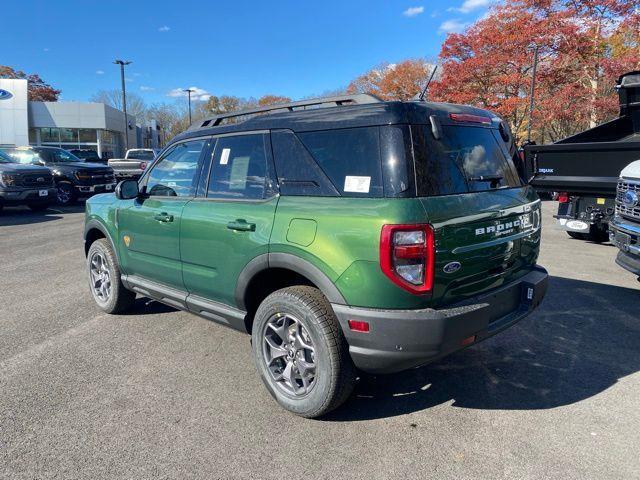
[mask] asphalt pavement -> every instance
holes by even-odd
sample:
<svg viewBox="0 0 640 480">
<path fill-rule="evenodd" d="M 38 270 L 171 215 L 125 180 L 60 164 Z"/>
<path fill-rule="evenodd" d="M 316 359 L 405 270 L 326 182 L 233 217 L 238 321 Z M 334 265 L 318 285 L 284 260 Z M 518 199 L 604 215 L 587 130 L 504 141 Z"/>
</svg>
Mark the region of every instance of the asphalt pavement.
<svg viewBox="0 0 640 480">
<path fill-rule="evenodd" d="M 434 478 L 585 479 L 640 478 L 640 283 L 614 263 L 616 248 L 572 239 L 552 226 L 553 203 L 545 202 L 541 263 L 552 274 L 548 296 L 538 311 L 508 331 L 429 366 L 392 376 L 364 378 L 347 404 L 323 420 L 302 420 L 278 408 L 254 371 L 248 337 L 198 317 L 140 298 L 131 314 L 116 316 L 102 314 L 94 304 L 87 287 L 82 237 L 83 206 L 43 213 L 7 208 L 0 216 L 0 479 L 145 479 L 308 478 L 411 479 Z"/>
</svg>

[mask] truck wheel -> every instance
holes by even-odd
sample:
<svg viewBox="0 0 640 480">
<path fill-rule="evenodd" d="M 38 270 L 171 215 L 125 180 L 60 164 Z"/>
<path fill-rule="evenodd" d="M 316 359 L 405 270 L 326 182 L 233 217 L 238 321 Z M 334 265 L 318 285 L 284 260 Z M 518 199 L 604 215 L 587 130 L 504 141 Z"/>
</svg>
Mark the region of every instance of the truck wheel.
<svg viewBox="0 0 640 480">
<path fill-rule="evenodd" d="M 104 311 L 108 313 L 117 313 L 124 312 L 132 306 L 135 300 L 136 294 L 130 291 L 125 288 L 121 281 L 121 274 L 116 257 L 107 239 L 102 238 L 97 240 L 90 246 L 87 258 L 87 267 L 90 289 L 93 297 L 98 306 Z"/>
<path fill-rule="evenodd" d="M 568 235 L 572 238 L 580 240 L 587 240 L 588 236 L 588 234 L 581 233 L 568 231 Z"/>
<path fill-rule="evenodd" d="M 252 342 L 254 357 L 258 372 L 270 393 L 283 408 L 302 417 L 315 418 L 327 413 L 344 403 L 353 390 L 355 382 L 355 368 L 348 352 L 348 346 L 329 302 L 316 287 L 296 286 L 276 291 L 265 299 L 256 311 L 252 332 Z"/>
<path fill-rule="evenodd" d="M 59 182 L 57 185 L 57 200 L 58 204 L 64 206 L 72 204 L 76 198 L 75 192 L 72 184 L 68 182 Z"/>
</svg>

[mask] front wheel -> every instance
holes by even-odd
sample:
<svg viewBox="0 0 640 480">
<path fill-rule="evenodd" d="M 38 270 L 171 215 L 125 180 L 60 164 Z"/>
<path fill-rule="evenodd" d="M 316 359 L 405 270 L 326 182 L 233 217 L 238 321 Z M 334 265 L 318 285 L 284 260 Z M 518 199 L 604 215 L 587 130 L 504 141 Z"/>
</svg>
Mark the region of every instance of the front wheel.
<svg viewBox="0 0 640 480">
<path fill-rule="evenodd" d="M 57 193 L 56 195 L 58 204 L 64 206 L 72 204 L 75 200 L 75 195 L 74 188 L 72 184 L 68 182 L 61 182 L 57 184 Z"/>
<path fill-rule="evenodd" d="M 91 244 L 87 257 L 87 266 L 90 290 L 97 305 L 104 311 L 108 313 L 119 313 L 127 310 L 133 305 L 136 296 L 134 292 L 127 290 L 122 283 L 121 278 L 121 274 L 116 257 L 108 240 L 102 237 Z"/>
<path fill-rule="evenodd" d="M 296 286 L 276 291 L 265 299 L 256 312 L 252 332 L 252 341 L 254 358 L 258 372 L 270 393 L 283 408 L 302 417 L 311 418 L 322 416 L 344 403 L 353 390 L 355 382 L 355 368 L 348 352 L 348 346 L 329 302 L 316 287 Z"/>
</svg>

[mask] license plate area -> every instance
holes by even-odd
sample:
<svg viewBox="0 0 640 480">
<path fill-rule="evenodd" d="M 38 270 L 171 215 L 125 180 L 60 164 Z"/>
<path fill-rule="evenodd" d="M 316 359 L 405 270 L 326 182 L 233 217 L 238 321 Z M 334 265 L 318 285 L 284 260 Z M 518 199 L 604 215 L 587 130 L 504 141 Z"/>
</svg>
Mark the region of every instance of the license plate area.
<svg viewBox="0 0 640 480">
<path fill-rule="evenodd" d="M 39 190 L 39 192 L 38 193 L 40 197 L 44 197 L 48 196 L 48 190 Z"/>
<path fill-rule="evenodd" d="M 620 249 L 624 251 L 628 251 L 631 244 L 631 236 L 623 232 L 617 231 L 614 237 L 614 242 L 616 246 Z"/>
</svg>

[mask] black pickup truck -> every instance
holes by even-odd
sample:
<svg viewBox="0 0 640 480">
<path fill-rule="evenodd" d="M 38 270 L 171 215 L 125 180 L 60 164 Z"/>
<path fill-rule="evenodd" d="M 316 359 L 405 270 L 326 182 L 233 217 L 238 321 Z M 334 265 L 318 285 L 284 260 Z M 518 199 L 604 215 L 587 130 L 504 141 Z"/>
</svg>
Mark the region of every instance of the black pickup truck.
<svg viewBox="0 0 640 480">
<path fill-rule="evenodd" d="M 540 192 L 557 192 L 559 204 L 557 216 L 558 225 L 574 238 L 603 242 L 608 239 L 608 225 L 615 213 L 616 189 L 620 173 L 627 165 L 640 158 L 640 103 L 636 100 L 640 94 L 640 86 L 631 79 L 636 79 L 640 72 L 631 72 L 620 76 L 616 86 L 620 100 L 620 113 L 618 118 L 550 145 L 529 145 L 525 147 L 525 167 L 531 184 Z"/>
<path fill-rule="evenodd" d="M 11 157 L 0 151 L 0 211 L 6 206 L 14 206 L 25 205 L 34 210 L 45 210 L 56 198 L 56 188 L 51 171 L 47 168 L 35 165 L 23 165 L 15 162 Z"/>
</svg>

